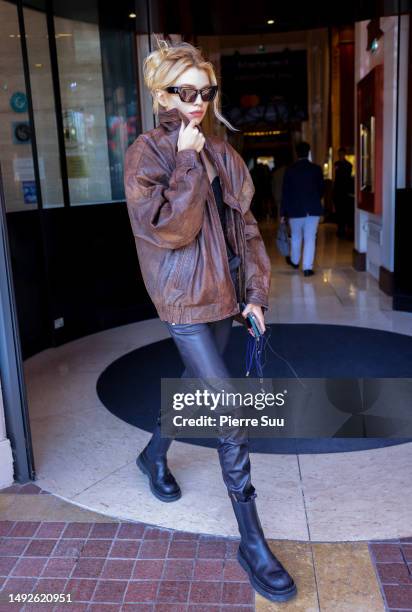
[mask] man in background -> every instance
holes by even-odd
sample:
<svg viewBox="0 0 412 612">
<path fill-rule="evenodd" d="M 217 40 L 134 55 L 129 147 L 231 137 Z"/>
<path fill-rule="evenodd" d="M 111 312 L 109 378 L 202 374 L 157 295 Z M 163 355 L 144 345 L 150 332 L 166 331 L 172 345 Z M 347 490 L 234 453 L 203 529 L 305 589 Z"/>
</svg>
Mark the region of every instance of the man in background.
<svg viewBox="0 0 412 612">
<path fill-rule="evenodd" d="M 297 160 L 285 171 L 282 191 L 281 222 L 285 222 L 287 217 L 291 230 L 291 254 L 286 261 L 293 267 L 298 269 L 301 257 L 302 243 L 303 239 L 303 260 L 302 265 L 304 277 L 314 275 L 313 266 L 315 254 L 317 227 L 323 211 L 321 200 L 324 190 L 324 182 L 322 170 L 320 166 L 309 161 L 310 145 L 306 142 L 300 142 L 296 147 Z"/>
</svg>

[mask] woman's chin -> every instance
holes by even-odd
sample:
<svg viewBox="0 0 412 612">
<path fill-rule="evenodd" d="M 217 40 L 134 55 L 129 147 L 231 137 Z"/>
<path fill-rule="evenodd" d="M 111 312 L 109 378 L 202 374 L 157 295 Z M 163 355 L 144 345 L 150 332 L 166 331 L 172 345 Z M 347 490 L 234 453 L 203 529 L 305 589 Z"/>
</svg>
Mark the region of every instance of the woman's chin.
<svg viewBox="0 0 412 612">
<path fill-rule="evenodd" d="M 191 115 L 187 115 L 187 119 L 190 121 L 194 120 L 195 125 L 200 125 L 203 119 L 203 115 L 202 117 L 192 117 Z"/>
</svg>

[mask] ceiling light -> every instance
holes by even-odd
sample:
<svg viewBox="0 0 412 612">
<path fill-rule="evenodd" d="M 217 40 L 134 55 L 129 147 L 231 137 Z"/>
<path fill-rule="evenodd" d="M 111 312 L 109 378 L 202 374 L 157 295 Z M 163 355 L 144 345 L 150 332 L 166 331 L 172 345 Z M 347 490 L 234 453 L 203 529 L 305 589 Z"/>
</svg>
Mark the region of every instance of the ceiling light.
<svg viewBox="0 0 412 612">
<path fill-rule="evenodd" d="M 134 13 L 130 13 L 129 16 L 129 18 L 136 18 L 137 15 Z"/>
<path fill-rule="evenodd" d="M 267 24 L 270 25 L 272 25 L 276 22 L 272 19 L 268 19 L 270 20 L 267 20 Z"/>
</svg>

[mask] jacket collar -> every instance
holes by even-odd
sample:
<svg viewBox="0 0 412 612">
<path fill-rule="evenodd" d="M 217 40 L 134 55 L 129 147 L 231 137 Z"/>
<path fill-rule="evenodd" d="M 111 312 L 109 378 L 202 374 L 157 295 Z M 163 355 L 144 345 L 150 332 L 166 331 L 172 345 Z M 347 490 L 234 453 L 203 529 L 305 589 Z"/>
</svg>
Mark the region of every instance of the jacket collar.
<svg viewBox="0 0 412 612">
<path fill-rule="evenodd" d="M 190 122 L 187 119 L 177 108 L 173 108 L 169 110 L 167 110 L 162 106 L 158 112 L 158 116 L 159 122 L 167 131 L 173 131 L 180 128 L 182 119 L 185 126 Z"/>
<path fill-rule="evenodd" d="M 221 181 L 223 189 L 224 202 L 235 209 L 240 210 L 242 205 L 232 196 L 229 186 L 229 179 L 222 163 L 213 146 L 209 139 L 204 133 L 200 124 L 199 129 L 205 136 L 205 143 L 204 147 L 209 153 L 215 163 L 216 169 Z M 177 108 L 175 108 L 168 110 L 161 106 L 158 112 L 158 119 L 161 126 L 169 132 L 170 132 L 180 129 L 182 119 L 185 126 L 190 122 Z M 204 164 L 204 152 L 201 150 L 200 157 Z"/>
</svg>

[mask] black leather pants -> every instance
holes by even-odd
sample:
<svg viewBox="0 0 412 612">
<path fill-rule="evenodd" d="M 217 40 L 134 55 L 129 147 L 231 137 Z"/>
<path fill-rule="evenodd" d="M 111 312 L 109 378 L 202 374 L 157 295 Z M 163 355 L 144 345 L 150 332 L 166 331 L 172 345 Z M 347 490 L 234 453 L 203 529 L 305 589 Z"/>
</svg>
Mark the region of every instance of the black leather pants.
<svg viewBox="0 0 412 612">
<path fill-rule="evenodd" d="M 209 323 L 177 324 L 166 323 L 178 349 L 185 366 L 182 377 L 189 377 L 202 379 L 209 378 L 230 378 L 230 373 L 223 359 L 223 355 L 229 339 L 233 321 L 233 316 L 219 321 Z M 254 494 L 255 490 L 251 482 L 249 451 L 249 442 L 247 431 L 242 428 L 232 428 L 223 432 L 218 439 L 218 453 L 224 482 L 228 490 L 228 494 L 237 500 L 244 501 Z"/>
</svg>

